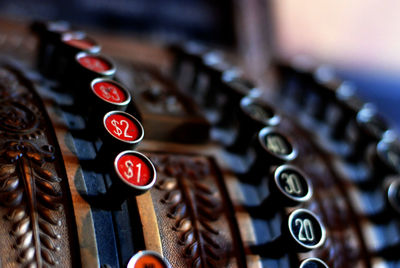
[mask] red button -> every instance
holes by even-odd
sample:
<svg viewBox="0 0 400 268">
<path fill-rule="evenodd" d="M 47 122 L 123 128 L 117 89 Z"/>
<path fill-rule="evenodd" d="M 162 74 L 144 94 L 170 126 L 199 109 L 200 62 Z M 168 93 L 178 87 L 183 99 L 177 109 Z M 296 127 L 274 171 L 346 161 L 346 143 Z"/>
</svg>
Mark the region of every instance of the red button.
<svg viewBox="0 0 400 268">
<path fill-rule="evenodd" d="M 72 39 L 65 40 L 64 43 L 82 50 L 88 50 L 93 47 L 97 45 L 92 41 L 86 38 L 81 39 L 71 38 Z"/>
<path fill-rule="evenodd" d="M 86 55 L 78 58 L 78 62 L 84 67 L 90 70 L 101 73 L 104 72 L 108 71 L 112 69 L 112 65 L 108 62 L 107 61 L 96 56 L 88 55 Z"/>
<path fill-rule="evenodd" d="M 117 104 L 122 103 L 127 100 L 127 97 L 125 92 L 117 85 L 111 82 L 107 82 L 104 81 L 93 84 L 93 88 L 95 94 L 104 100 Z"/>
<path fill-rule="evenodd" d="M 149 267 L 154 268 L 164 268 L 166 267 L 165 263 L 158 258 L 154 256 L 150 255 L 143 255 L 137 260 L 134 266 L 134 268 L 145 268 Z"/>
<path fill-rule="evenodd" d="M 141 137 L 142 131 L 141 127 L 138 127 L 139 122 L 134 122 L 133 119 L 129 118 L 126 113 L 119 112 L 113 113 L 107 116 L 105 120 L 105 126 L 109 133 L 118 139 L 129 142 L 135 141 Z"/>
<path fill-rule="evenodd" d="M 127 265 L 127 268 L 169 268 L 171 267 L 168 261 L 158 253 L 153 251 L 147 250 L 143 251 L 141 251 L 135 254 L 130 260 Z"/>
<path fill-rule="evenodd" d="M 154 173 L 152 165 L 149 160 L 145 161 L 145 159 L 141 157 L 136 152 L 131 152 L 121 156 L 119 159 L 117 156 L 117 160 L 116 167 L 118 172 L 121 178 L 125 180 L 129 184 L 136 186 L 144 186 L 150 183 L 154 177 Z"/>
</svg>

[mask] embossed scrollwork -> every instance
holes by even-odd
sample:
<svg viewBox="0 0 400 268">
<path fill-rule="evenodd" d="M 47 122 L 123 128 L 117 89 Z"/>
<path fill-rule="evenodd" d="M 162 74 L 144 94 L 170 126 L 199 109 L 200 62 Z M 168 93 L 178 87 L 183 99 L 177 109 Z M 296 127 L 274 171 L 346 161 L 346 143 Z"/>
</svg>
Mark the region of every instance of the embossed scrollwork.
<svg viewBox="0 0 400 268">
<path fill-rule="evenodd" d="M 30 142 L 22 141 L 10 141 L 5 144 L 1 152 L 0 185 L 0 204 L 5 207 L 10 208 L 7 217 L 13 223 L 11 232 L 16 238 L 16 248 L 19 252 L 18 262 L 24 265 L 32 265 L 36 267 L 42 267 L 45 265 L 55 265 L 58 263 L 53 254 L 60 249 L 56 244 L 56 240 L 60 237 L 53 227 L 61 224 L 55 214 L 61 207 L 59 200 L 61 194 L 60 190 L 56 185 L 62 180 L 44 167 L 44 164 L 54 158 L 54 151 L 48 146 L 43 149 L 38 147 Z"/>
<path fill-rule="evenodd" d="M 47 267 L 65 264 L 58 253 L 61 249 L 65 251 L 65 245 L 61 238 L 62 223 L 66 223 L 61 209 L 64 203 L 61 184 L 63 183 L 56 168 L 56 148 L 49 143 L 54 140 L 46 130 L 50 124 L 44 115 L 45 111 L 40 101 L 33 92 L 33 86 L 23 78 L 19 72 L 10 67 L 0 67 L 0 206 L 4 208 L 4 221 L 0 223 L 1 228 L 10 228 L 10 238 L 4 240 L 3 246 L 7 248 L 1 252 L 10 252 L 10 256 L 6 259 L 1 259 L 0 266 L 4 265 L 8 267 Z"/>
<path fill-rule="evenodd" d="M 37 127 L 38 120 L 36 116 L 33 111 L 28 108 L 17 102 L 2 102 L 0 105 L 0 129 L 16 133 L 25 133 Z"/>
<path fill-rule="evenodd" d="M 181 252 L 185 260 L 188 267 L 226 267 L 229 260 L 232 249 L 231 239 L 226 235 L 229 233 L 223 201 L 223 197 L 218 189 L 215 174 L 211 170 L 212 166 L 206 158 L 199 157 L 173 156 L 150 154 L 150 157 L 157 167 L 158 180 L 155 187 L 162 208 L 165 212 L 166 220 L 171 222 L 171 229 L 175 234 L 177 238 L 177 246 Z"/>
</svg>

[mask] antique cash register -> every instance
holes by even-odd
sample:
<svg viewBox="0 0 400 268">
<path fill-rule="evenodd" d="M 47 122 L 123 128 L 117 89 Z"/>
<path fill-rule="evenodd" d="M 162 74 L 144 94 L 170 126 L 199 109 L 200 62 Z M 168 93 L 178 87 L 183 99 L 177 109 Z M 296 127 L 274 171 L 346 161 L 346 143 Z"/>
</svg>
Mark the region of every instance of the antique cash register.
<svg viewBox="0 0 400 268">
<path fill-rule="evenodd" d="M 260 43 L 253 43 L 252 23 L 245 24 L 242 39 L 249 45 L 247 54 L 231 47 L 216 47 L 203 42 L 162 42 L 124 37 L 97 31 L 88 31 L 64 21 L 50 20 L 28 22 L 0 21 L 0 215 L 0 267 L 217 267 L 301 267 L 400 267 L 400 147 L 397 133 L 373 104 L 364 101 L 355 94 L 356 85 L 325 65 L 316 64 L 303 57 L 286 60 L 259 49 Z M 266 61 L 253 65 L 257 75 L 250 71 L 245 61 L 257 55 Z"/>
</svg>

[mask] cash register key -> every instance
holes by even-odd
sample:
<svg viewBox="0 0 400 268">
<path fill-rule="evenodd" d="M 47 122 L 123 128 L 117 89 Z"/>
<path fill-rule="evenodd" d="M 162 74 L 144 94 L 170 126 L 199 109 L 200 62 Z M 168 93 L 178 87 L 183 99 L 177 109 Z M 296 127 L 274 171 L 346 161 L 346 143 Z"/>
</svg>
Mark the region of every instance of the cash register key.
<svg viewBox="0 0 400 268">
<path fill-rule="evenodd" d="M 33 32 L 38 35 L 39 39 L 39 53 L 44 52 L 40 49 L 48 50 L 50 46 L 54 46 L 58 42 L 59 42 L 62 35 L 67 32 L 71 31 L 71 27 L 69 23 L 65 21 L 58 21 L 40 22 L 36 21 L 30 26 Z M 38 60 L 42 60 L 42 58 L 38 58 Z M 46 55 L 49 56 L 51 55 Z"/>
<path fill-rule="evenodd" d="M 75 65 L 74 58 L 77 53 L 82 52 L 92 53 L 96 53 L 100 52 L 101 48 L 94 40 L 87 37 L 86 33 L 82 32 L 67 32 L 63 33 L 56 47 L 50 67 L 52 68 L 51 73 L 52 77 L 62 82 L 67 81 L 71 78 L 71 74 L 73 73 Z"/>
<path fill-rule="evenodd" d="M 190 82 L 189 80 L 187 85 L 194 93 L 197 89 L 197 85 L 199 77 L 200 69 L 202 68 L 203 62 L 203 55 L 207 53 L 209 50 L 209 48 L 201 44 L 194 42 L 186 42 L 183 46 L 183 50 L 185 55 L 185 59 L 188 63 L 192 65 L 192 71 L 189 75 L 191 78 Z"/>
<path fill-rule="evenodd" d="M 209 71 L 216 75 L 220 78 L 222 78 L 222 76 L 223 72 L 231 68 L 233 65 L 228 58 L 228 56 L 222 52 L 214 50 L 207 53 L 203 55 L 203 63 Z"/>
<path fill-rule="evenodd" d="M 202 65 L 202 55 L 206 53 L 209 49 L 209 48 L 199 43 L 193 42 L 187 42 L 183 44 L 174 44 L 170 46 L 170 50 L 174 56 L 173 74 L 181 88 L 193 94 L 196 94 L 199 73 Z"/>
<path fill-rule="evenodd" d="M 356 119 L 358 124 L 362 129 L 369 137 L 375 141 L 380 140 L 383 136 L 383 135 L 388 129 L 388 125 L 384 118 L 379 115 L 374 105 L 370 103 L 366 103 L 363 107 L 358 113 Z"/>
<path fill-rule="evenodd" d="M 85 92 L 78 92 L 79 95 L 75 102 L 83 109 L 83 112 L 87 114 L 88 122 L 88 128 L 98 137 L 98 132 L 103 130 L 102 126 L 103 124 L 104 115 L 110 111 L 126 111 L 129 105 L 133 106 L 131 96 L 128 90 L 122 85 L 108 78 L 95 78 L 90 84 L 90 90 L 87 90 L 87 94 L 85 96 Z"/>
<path fill-rule="evenodd" d="M 387 190 L 387 199 L 390 206 L 395 213 L 399 216 L 400 216 L 400 178 L 397 178 L 391 182 Z"/>
<path fill-rule="evenodd" d="M 253 121 L 256 127 L 269 126 L 273 126 L 277 125 L 280 121 L 280 116 L 275 113 L 271 107 L 266 104 L 259 101 L 253 98 L 247 96 L 242 99 L 240 103 L 240 107 L 244 114 L 248 116 L 249 119 Z"/>
<path fill-rule="evenodd" d="M 296 251 L 300 252 L 304 252 L 321 247 L 326 239 L 326 231 L 324 226 L 318 218 L 314 213 L 306 209 L 297 209 L 290 214 L 287 222 L 286 231 L 288 235 L 290 240 L 294 243 L 294 247 Z"/>
<path fill-rule="evenodd" d="M 320 259 L 318 258 L 308 258 L 304 260 L 303 260 L 300 265 L 299 268 L 329 268 L 327 264 Z"/>
<path fill-rule="evenodd" d="M 313 76 L 315 81 L 315 92 L 319 97 L 319 99 L 312 108 L 311 113 L 317 120 L 323 121 L 328 120 L 329 116 L 329 110 L 332 106 L 332 101 L 334 100 L 336 92 L 342 82 L 343 81 L 339 80 L 333 67 L 328 65 L 320 65 L 315 71 Z"/>
<path fill-rule="evenodd" d="M 304 174 L 299 169 L 294 166 L 290 165 L 281 165 L 274 171 L 273 178 L 269 180 L 270 193 L 271 199 L 275 200 L 284 206 L 294 206 L 300 203 L 307 202 L 311 198 L 313 190 L 310 182 Z"/>
<path fill-rule="evenodd" d="M 127 268 L 171 268 L 170 264 L 169 263 L 166 258 L 162 257 L 159 253 L 153 251 L 147 250 L 143 251 L 140 251 L 131 257 L 131 258 L 128 263 Z"/>
<path fill-rule="evenodd" d="M 74 90 L 75 95 L 78 94 L 80 99 L 82 99 L 82 95 L 86 93 L 85 98 L 89 94 L 87 93 L 92 81 L 99 77 L 112 79 L 116 72 L 116 68 L 113 62 L 109 59 L 101 55 L 97 54 L 92 54 L 84 52 L 81 52 L 75 55 L 75 63 L 73 69 L 70 71 L 73 75 L 74 79 L 69 78 L 65 83 Z"/>
<path fill-rule="evenodd" d="M 362 106 L 363 104 L 357 96 L 356 91 L 356 87 L 353 83 L 348 81 L 343 81 L 339 86 L 336 91 L 335 97 L 337 102 L 344 107 L 348 107 L 346 108 L 354 111 L 358 111 Z"/>
<path fill-rule="evenodd" d="M 140 195 L 151 189 L 156 180 L 156 171 L 152 162 L 144 155 L 136 151 L 130 150 L 119 153 L 114 161 L 114 170 L 116 175 L 113 179 L 113 183 L 112 187 L 113 197 L 118 200 L 123 201 L 131 195 Z"/>
<path fill-rule="evenodd" d="M 218 106 L 218 112 L 220 113 L 220 117 L 218 121 L 218 126 L 223 127 L 228 127 L 234 125 L 238 120 L 238 108 L 242 99 L 247 95 L 254 89 L 256 88 L 254 84 L 246 78 L 244 72 L 239 67 L 234 67 L 223 72 L 221 80 L 221 90 L 220 90 L 224 100 L 221 105 Z"/>
<path fill-rule="evenodd" d="M 153 164 L 147 157 L 140 153 L 135 151 L 131 151 L 127 150 L 120 153 L 115 159 L 114 164 L 115 170 L 120 180 L 125 184 L 131 187 L 134 191 L 139 193 L 143 193 L 151 188 L 154 184 L 156 180 L 156 172 Z"/>
<path fill-rule="evenodd" d="M 274 239 L 259 246 L 261 253 L 266 256 L 273 256 L 277 257 L 287 253 L 288 251 L 295 252 L 306 252 L 321 247 L 324 243 L 326 239 L 326 231 L 324 226 L 315 214 L 309 210 L 300 208 L 291 212 L 287 218 L 282 223 L 281 230 L 281 234 Z"/>
<path fill-rule="evenodd" d="M 339 109 L 337 117 L 333 119 L 333 122 L 331 122 L 331 136 L 335 139 L 341 139 L 345 138 L 346 130 L 349 124 L 355 117 L 357 113 L 362 107 L 363 103 L 356 95 L 356 89 L 355 85 L 350 82 L 345 81 L 337 88 L 335 96 L 336 102 L 336 107 Z"/>
<path fill-rule="evenodd" d="M 383 176 L 391 174 L 400 174 L 400 143 L 383 139 L 377 143 L 376 148 L 376 156 L 373 163 L 376 171 L 375 173 L 379 173 Z"/>
<path fill-rule="evenodd" d="M 131 100 L 131 96 L 128 90 L 122 85 L 118 83 L 113 80 L 106 78 L 97 78 L 92 81 L 90 86 L 94 103 L 93 106 L 97 113 L 102 110 L 105 112 L 113 110 L 118 110 L 125 111 L 127 108 Z"/>
<path fill-rule="evenodd" d="M 222 77 L 223 73 L 227 70 L 232 69 L 233 64 L 226 54 L 219 51 L 210 51 L 203 56 L 203 62 L 202 71 L 206 76 L 208 80 L 208 85 L 202 89 L 202 98 L 201 103 L 208 107 L 213 108 L 220 107 L 221 104 L 220 101 L 224 93 Z"/>
<path fill-rule="evenodd" d="M 298 153 L 296 148 L 292 144 L 282 133 L 278 132 L 275 128 L 271 127 L 265 127 L 259 131 L 257 140 L 256 140 L 254 145 L 254 149 L 256 153 L 256 157 L 254 161 L 250 165 L 246 172 L 238 175 L 242 181 L 245 181 L 252 184 L 258 184 L 262 178 L 269 173 L 269 168 L 275 165 L 279 165 L 295 159 Z"/>
<path fill-rule="evenodd" d="M 77 53 L 83 51 L 81 52 L 94 53 L 99 53 L 101 49 L 101 46 L 93 39 L 89 37 L 85 34 L 67 33 L 66 33 L 62 35 L 62 41 L 65 47 L 65 49 L 69 50 L 73 56 Z"/>
<path fill-rule="evenodd" d="M 262 214 L 266 219 L 276 215 L 277 211 L 285 207 L 292 207 L 305 202 L 309 201 L 313 193 L 313 189 L 310 182 L 303 172 L 300 171 L 297 167 L 290 165 L 281 165 L 275 169 L 268 181 L 269 189 L 269 194 L 263 201 L 261 205 Z"/>
<path fill-rule="evenodd" d="M 117 154 L 117 153 L 122 151 L 136 148 L 143 139 L 144 135 L 144 129 L 140 122 L 133 116 L 128 113 L 121 111 L 110 111 L 103 117 L 102 128 L 101 130 L 95 130 L 101 132 L 100 137 L 102 141 L 102 144 L 96 157 L 96 162 L 112 162 Z"/>
<path fill-rule="evenodd" d="M 222 75 L 222 80 L 226 85 L 230 87 L 230 91 L 228 93 L 237 95 L 241 96 L 241 98 L 246 95 L 253 89 L 256 87 L 250 80 L 246 79 L 242 70 L 236 67 L 237 68 L 234 67 L 223 72 Z"/>
<path fill-rule="evenodd" d="M 46 76 L 54 74 L 54 66 L 57 61 L 56 56 L 56 47 L 60 45 L 61 36 L 65 33 L 71 31 L 70 23 L 63 21 L 51 21 L 46 23 L 42 22 L 34 22 L 31 27 L 33 32 L 36 33 L 39 39 L 38 46 L 38 52 L 36 60 L 40 72 Z"/>
<path fill-rule="evenodd" d="M 357 127 L 354 131 L 353 136 L 351 141 L 352 149 L 348 157 L 347 156 L 348 160 L 357 161 L 362 158 L 365 154 L 367 150 L 369 144 L 375 143 L 382 139 L 384 134 L 389 128 L 387 123 L 377 112 L 375 106 L 367 102 L 357 114 L 356 119 Z"/>
<path fill-rule="evenodd" d="M 111 77 L 115 74 L 116 69 L 114 65 L 110 60 L 105 57 L 101 55 L 91 54 L 85 52 L 81 52 L 77 54 L 75 58 L 79 65 L 83 67 L 85 70 L 90 71 L 92 75 L 98 77 L 98 76 Z"/>
<path fill-rule="evenodd" d="M 365 157 L 365 161 L 368 167 L 368 173 L 364 175 L 364 179 L 357 182 L 358 187 L 368 190 L 373 190 L 373 188 L 380 187 L 383 181 L 386 185 L 389 182 L 385 178 L 390 175 L 396 175 L 400 174 L 400 144 L 397 137 L 397 134 L 391 130 L 387 130 L 383 136 L 382 140 L 376 143 L 368 145 L 367 152 Z"/>
<path fill-rule="evenodd" d="M 130 146 L 132 150 L 143 138 L 144 134 L 143 128 L 141 124 L 136 118 L 129 114 L 125 112 L 121 111 L 111 111 L 104 116 L 103 123 L 104 127 L 108 134 L 108 137 L 112 138 L 113 140 L 121 142 L 125 146 Z M 112 142 L 114 147 L 116 142 Z M 107 142 L 107 139 L 104 140 Z"/>
<path fill-rule="evenodd" d="M 34 21 L 31 25 L 30 27 L 32 31 L 38 34 L 42 35 L 56 33 L 58 38 L 62 35 L 61 34 L 71 30 L 71 26 L 69 22 L 59 20 L 61 21 L 49 21 L 45 22 L 41 21 Z"/>
<path fill-rule="evenodd" d="M 156 170 L 151 160 L 144 155 L 134 150 L 127 150 L 119 153 L 112 162 L 108 161 L 99 161 L 97 169 L 101 172 L 106 171 L 109 175 L 112 183 L 105 194 L 99 194 L 99 197 L 93 205 L 112 210 L 121 209 L 121 205 L 127 200 L 134 198 L 136 196 L 143 194 L 152 188 L 156 181 Z"/>
<path fill-rule="evenodd" d="M 298 105 L 303 106 L 306 104 L 309 96 L 309 90 L 314 86 L 315 82 L 313 78 L 313 73 L 316 67 L 316 63 L 314 59 L 308 56 L 302 55 L 298 55 L 291 59 L 290 64 L 293 70 L 292 76 L 295 83 L 293 88 L 294 92 L 292 92 L 292 98 Z"/>
<path fill-rule="evenodd" d="M 230 145 L 228 149 L 233 152 L 240 153 L 244 153 L 247 149 L 251 142 L 251 140 L 255 133 L 260 129 L 266 126 L 273 126 L 277 125 L 280 121 L 280 116 L 276 114 L 274 110 L 269 106 L 261 101 L 248 96 L 245 97 L 240 100 L 240 109 L 238 117 L 239 125 L 237 134 L 234 142 Z"/>
<path fill-rule="evenodd" d="M 258 135 L 258 141 L 261 146 L 262 155 L 267 156 L 271 162 L 271 164 L 276 164 L 285 162 L 293 160 L 297 155 L 297 150 L 293 146 L 291 142 L 282 134 L 271 127 L 266 127 L 261 129 Z"/>
</svg>

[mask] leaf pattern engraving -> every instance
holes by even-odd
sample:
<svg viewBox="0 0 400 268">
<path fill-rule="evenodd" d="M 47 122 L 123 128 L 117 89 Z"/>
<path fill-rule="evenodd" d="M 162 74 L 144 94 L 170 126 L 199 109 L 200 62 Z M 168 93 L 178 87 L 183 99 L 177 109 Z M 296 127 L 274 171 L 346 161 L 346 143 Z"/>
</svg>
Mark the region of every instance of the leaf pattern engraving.
<svg viewBox="0 0 400 268">
<path fill-rule="evenodd" d="M 62 180 L 45 168 L 45 164 L 54 159 L 54 147 L 47 145 L 40 148 L 29 141 L 10 141 L 3 145 L 3 149 L 0 153 L 2 164 L 0 168 L 0 204 L 5 207 L 9 208 L 7 219 L 12 222 L 12 227 L 11 234 L 15 236 L 15 247 L 18 251 L 18 262 L 25 266 L 34 267 L 45 267 L 59 264 L 52 252 L 60 250 L 55 241 L 60 238 L 54 227 L 61 224 L 57 217 L 56 213 L 61 207 L 60 203 L 61 191 L 54 185 Z"/>
<path fill-rule="evenodd" d="M 210 173 L 209 166 L 205 158 L 189 158 L 182 157 L 168 158 L 152 155 L 151 158 L 157 167 L 158 181 L 155 188 L 163 193 L 160 202 L 167 207 L 167 217 L 174 221 L 172 228 L 178 235 L 178 243 L 182 248 L 183 256 L 190 261 L 191 267 L 221 267 L 221 263 L 226 259 L 225 252 L 226 254 L 226 245 L 220 245 L 225 238 L 221 236 L 219 227 L 215 223 L 220 219 L 223 212 L 222 203 L 218 192 L 215 183 L 211 183 L 208 177 Z"/>
</svg>

